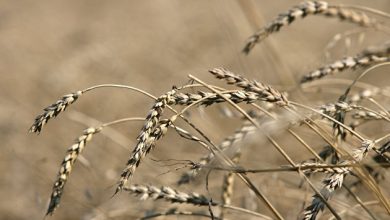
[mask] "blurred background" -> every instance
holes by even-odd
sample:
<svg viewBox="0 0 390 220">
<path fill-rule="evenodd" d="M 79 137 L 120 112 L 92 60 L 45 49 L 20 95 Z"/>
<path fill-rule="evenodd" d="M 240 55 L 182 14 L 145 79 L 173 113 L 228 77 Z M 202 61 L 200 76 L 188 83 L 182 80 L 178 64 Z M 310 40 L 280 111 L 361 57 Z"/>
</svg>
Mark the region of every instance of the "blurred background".
<svg viewBox="0 0 390 220">
<path fill-rule="evenodd" d="M 188 82 L 188 73 L 210 83 L 223 85 L 206 72 L 212 67 L 226 67 L 237 73 L 267 83 L 284 90 L 293 90 L 304 73 L 326 62 L 324 50 L 335 34 L 355 28 L 351 23 L 315 16 L 298 21 L 254 48 L 253 52 L 247 56 L 241 53 L 245 41 L 255 30 L 300 1 L 226 1 L 218 0 L 178 1 L 108 1 L 98 0 L 66 1 L 48 0 L 38 1 L 26 0 L 21 1 L 0 1 L 0 140 L 1 145 L 0 162 L 0 219 L 43 219 L 46 210 L 53 183 L 66 150 L 85 128 L 124 117 L 144 117 L 153 102 L 148 98 L 130 91 L 121 89 L 101 89 L 85 94 L 65 112 L 47 124 L 40 135 L 29 134 L 28 130 L 35 118 L 43 109 L 64 95 L 94 85 L 106 83 L 124 84 L 141 88 L 157 96 L 167 91 L 174 85 L 183 85 Z M 123 193 L 112 198 L 115 185 L 133 147 L 142 122 L 131 122 L 113 127 L 112 135 L 97 135 L 88 145 L 83 155 L 85 160 L 76 164 L 67 184 L 61 205 L 53 216 L 46 219 L 131 219 L 142 216 L 149 210 L 165 210 L 173 205 L 163 203 L 139 202 L 137 198 Z M 206 152 L 198 146 L 180 138 L 172 131 L 150 157 L 161 160 L 175 158 L 195 160 Z M 224 119 L 213 106 L 210 114 L 194 111 L 194 121 L 217 142 L 237 128 L 237 121 Z M 160 175 L 170 168 L 147 158 L 135 175 L 134 183 L 175 186 L 176 181 L 182 170 Z M 362 41 L 358 42 L 357 37 L 351 37 L 348 48 L 342 40 L 330 52 L 332 60 L 357 52 L 366 46 L 383 42 L 387 38 L 383 33 L 367 30 Z M 291 190 L 283 201 L 276 202 L 286 216 L 295 219 L 303 207 L 286 208 L 288 203 L 301 202 L 306 198 L 310 198 L 310 192 L 303 196 L 299 190 Z M 292 184 L 285 181 L 271 181 L 276 176 L 266 174 L 255 178 L 273 201 L 284 191 L 274 191 L 269 188 Z M 273 150 L 264 149 L 260 154 L 250 155 L 247 163 L 259 167 L 259 160 L 269 165 L 280 165 L 280 156 Z M 362 5 L 390 12 L 390 2 L 386 0 L 360 1 L 340 1 L 329 2 Z M 204 183 L 196 186 L 180 186 L 181 190 L 189 192 L 194 189 L 204 193 Z M 209 186 L 217 189 L 221 185 L 219 180 Z M 243 196 L 237 199 L 242 205 L 246 202 Z M 375 81 L 382 86 L 388 82 Z M 372 81 L 376 78 L 366 78 Z"/>
</svg>

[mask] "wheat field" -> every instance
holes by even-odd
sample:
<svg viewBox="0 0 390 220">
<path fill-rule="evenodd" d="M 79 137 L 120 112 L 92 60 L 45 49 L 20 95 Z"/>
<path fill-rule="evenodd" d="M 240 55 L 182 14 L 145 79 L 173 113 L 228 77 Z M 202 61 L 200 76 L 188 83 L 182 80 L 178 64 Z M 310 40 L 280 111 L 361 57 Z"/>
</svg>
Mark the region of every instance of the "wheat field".
<svg viewBox="0 0 390 220">
<path fill-rule="evenodd" d="M 365 1 L 258 1 L 254 0 L 176 1 L 4 1 L 0 2 L 0 41 L 1 45 L 0 112 L 2 151 L 0 155 L 1 183 L 0 219 L 314 219 L 390 219 L 389 185 L 390 143 L 389 127 L 390 117 L 389 63 L 390 55 L 390 2 L 385 0 Z"/>
</svg>

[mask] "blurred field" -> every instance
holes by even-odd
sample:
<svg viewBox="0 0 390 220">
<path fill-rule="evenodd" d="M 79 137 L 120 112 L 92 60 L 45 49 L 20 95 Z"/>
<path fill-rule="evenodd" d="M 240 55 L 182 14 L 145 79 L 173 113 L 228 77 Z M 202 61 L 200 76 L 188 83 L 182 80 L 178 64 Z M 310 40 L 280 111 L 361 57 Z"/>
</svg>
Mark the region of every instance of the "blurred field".
<svg viewBox="0 0 390 220">
<path fill-rule="evenodd" d="M 248 57 L 241 53 L 245 40 L 261 25 L 300 1 L 161 1 L 105 1 L 101 0 L 67 1 L 0 1 L 0 138 L 1 142 L 0 165 L 0 219 L 43 219 L 54 179 L 66 150 L 86 127 L 98 124 L 81 115 L 82 121 L 78 121 L 81 113 L 93 119 L 104 122 L 124 117 L 144 117 L 152 103 L 150 99 L 126 90 L 114 89 L 100 89 L 85 95 L 56 119 L 50 121 L 40 135 L 28 134 L 28 128 L 42 109 L 64 95 L 96 84 L 113 83 L 135 86 L 156 95 L 166 92 L 174 85 L 182 85 L 188 82 L 187 74 L 192 74 L 208 82 L 221 84 L 206 72 L 209 68 L 224 66 L 243 75 L 285 89 L 293 89 L 302 74 L 324 63 L 324 47 L 335 34 L 355 26 L 332 19 L 326 19 L 320 16 L 296 22 L 293 27 L 272 36 L 259 46 Z M 134 122 L 113 127 L 120 135 L 118 144 L 105 135 L 98 135 L 92 140 L 83 154 L 87 161 L 76 164 L 66 188 L 60 207 L 51 219 L 87 219 L 114 211 L 120 213 L 112 219 L 131 219 L 142 216 L 146 211 L 156 208 L 160 211 L 172 206 L 166 203 L 139 202 L 137 198 L 123 193 L 111 199 L 116 182 L 133 146 L 142 122 Z M 195 160 L 205 152 L 195 144 L 178 138 L 173 131 L 160 144 L 151 157 L 159 160 L 177 158 Z M 294 184 L 287 181 L 272 181 L 277 175 L 265 174 L 255 178 L 272 201 L 277 201 L 277 196 L 283 193 L 289 198 L 278 203 L 284 214 L 294 220 L 300 212 L 300 208 L 289 209 L 288 204 L 300 202 L 309 197 L 312 193 L 301 194 L 299 190 L 286 192 L 273 191 L 269 188 Z M 226 122 L 218 113 L 218 107 L 211 107 L 211 116 L 194 110 L 194 122 L 218 142 L 237 127 L 237 121 Z M 146 159 L 137 172 L 132 182 L 174 186 L 181 170 L 162 175 L 170 167 L 162 167 L 160 163 Z M 358 45 L 353 41 L 353 46 L 346 50 L 342 41 L 340 47 L 331 51 L 334 58 L 340 58 L 347 54 L 353 54 L 368 45 L 374 45 L 384 41 L 389 36 L 368 30 L 363 44 Z M 253 167 L 283 164 L 282 160 L 271 147 L 260 154 L 247 153 L 247 165 Z M 390 2 L 385 0 L 371 1 L 330 1 L 334 3 L 357 4 L 390 12 Z M 367 77 L 368 82 L 375 81 L 377 85 L 388 85 L 388 81 L 380 81 L 378 77 L 384 77 L 386 72 Z M 206 192 L 203 183 L 192 186 L 181 186 L 180 190 Z M 211 189 L 218 189 L 220 181 L 211 182 Z M 305 102 L 311 101 L 299 95 L 294 99 Z M 246 202 L 243 196 L 237 200 L 242 204 Z M 216 190 L 214 197 L 220 198 Z"/>
</svg>

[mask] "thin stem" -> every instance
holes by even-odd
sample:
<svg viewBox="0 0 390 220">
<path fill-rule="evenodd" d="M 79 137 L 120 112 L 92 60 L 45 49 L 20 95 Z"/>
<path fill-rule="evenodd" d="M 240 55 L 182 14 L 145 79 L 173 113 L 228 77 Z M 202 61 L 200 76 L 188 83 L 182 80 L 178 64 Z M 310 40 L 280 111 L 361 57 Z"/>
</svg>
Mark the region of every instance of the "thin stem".
<svg viewBox="0 0 390 220">
<path fill-rule="evenodd" d="M 227 171 L 237 173 L 259 173 L 280 172 L 288 172 L 302 170 L 309 170 L 319 168 L 335 168 L 356 167 L 360 167 L 360 165 L 356 164 L 328 164 L 324 165 L 298 165 L 294 167 L 284 167 L 276 168 L 258 169 L 254 169 L 234 168 L 219 167 L 209 166 L 203 166 L 203 167 L 216 170 Z M 380 164 L 374 163 L 376 164 L 365 164 L 374 167 L 390 167 L 390 164 L 386 163 L 382 163 Z"/>
<path fill-rule="evenodd" d="M 390 117 L 389 109 L 388 111 L 384 106 L 379 103 L 374 99 L 373 98 L 369 98 L 367 99 L 373 103 L 383 111 L 383 113 L 387 115 L 386 120 L 389 121 L 388 117 Z"/>
<path fill-rule="evenodd" d="M 101 127 L 111 126 L 117 124 L 124 123 L 122 122 L 135 121 L 143 121 L 146 119 L 143 117 L 131 117 L 129 118 L 124 118 L 109 122 L 102 124 Z"/>
<path fill-rule="evenodd" d="M 228 205 L 223 205 L 220 207 L 233 210 L 245 213 L 258 217 L 260 217 L 267 220 L 271 220 L 272 218 L 268 216 L 255 212 L 250 210 L 239 207 Z"/>
<path fill-rule="evenodd" d="M 136 91 L 149 97 L 153 99 L 156 99 L 156 97 L 145 91 L 141 89 L 134 87 L 125 85 L 113 84 L 103 84 L 99 85 L 96 85 L 83 90 L 82 89 L 82 93 L 85 93 L 90 91 L 93 90 L 100 88 L 120 88 L 129 89 L 135 91 Z"/>
</svg>

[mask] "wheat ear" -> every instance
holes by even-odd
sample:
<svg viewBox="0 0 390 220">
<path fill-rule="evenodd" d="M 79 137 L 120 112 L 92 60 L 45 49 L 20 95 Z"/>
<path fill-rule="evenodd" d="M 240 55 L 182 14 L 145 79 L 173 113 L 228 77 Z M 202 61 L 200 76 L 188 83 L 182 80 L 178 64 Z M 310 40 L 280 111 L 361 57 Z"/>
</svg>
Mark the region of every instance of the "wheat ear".
<svg viewBox="0 0 390 220">
<path fill-rule="evenodd" d="M 230 205 L 231 203 L 234 190 L 234 179 L 235 175 L 233 172 L 229 172 L 225 174 L 223 178 L 222 188 L 222 192 L 221 199 L 223 205 Z M 232 160 L 236 165 L 239 161 L 241 156 L 241 152 L 239 151 L 235 153 L 232 159 Z M 220 214 L 220 218 L 223 219 L 224 219 L 225 210 L 223 209 L 222 209 Z"/>
<path fill-rule="evenodd" d="M 141 200 L 152 199 L 154 200 L 163 199 L 168 202 L 175 203 L 182 203 L 189 204 L 197 206 L 220 206 L 224 208 L 233 210 L 259 217 L 262 219 L 270 220 L 271 218 L 262 214 L 245 209 L 233 206 L 227 205 L 223 205 L 213 201 L 205 196 L 195 192 L 187 193 L 179 191 L 167 186 L 156 187 L 156 186 L 137 185 L 123 186 L 123 190 L 140 197 Z M 214 219 L 220 219 L 219 217 Z"/>
<path fill-rule="evenodd" d="M 356 24 L 360 26 L 372 26 L 377 23 L 374 19 L 370 18 L 365 14 L 351 9 L 344 8 L 341 6 L 336 6 L 330 5 L 326 2 L 322 1 L 306 1 L 296 6 L 284 13 L 279 14 L 277 18 L 272 21 L 263 28 L 259 30 L 248 39 L 244 48 L 243 52 L 247 54 L 251 51 L 256 44 L 260 42 L 273 33 L 279 32 L 281 28 L 290 24 L 295 20 L 299 18 L 303 18 L 309 15 L 323 15 L 329 17 L 336 17 L 342 20 L 348 21 Z"/>
<path fill-rule="evenodd" d="M 282 93 L 268 85 L 256 81 L 252 81 L 245 78 L 226 69 L 222 68 L 215 68 L 208 71 L 212 74 L 217 78 L 225 80 L 228 84 L 232 84 L 236 86 L 244 89 L 247 91 L 253 92 L 259 95 L 260 99 L 267 102 L 275 103 L 281 106 L 286 106 L 289 104 L 286 95 Z"/>
<path fill-rule="evenodd" d="M 122 173 L 116 189 L 116 193 L 122 190 L 129 178 L 133 176 L 136 169 L 139 165 L 144 157 L 154 148 L 156 141 L 166 134 L 168 127 L 172 124 L 170 120 L 163 120 L 148 134 L 147 139 L 140 139 L 136 147 L 133 151 L 131 156 L 127 163 L 125 168 Z M 145 135 L 141 136 L 145 138 Z"/>
<path fill-rule="evenodd" d="M 213 202 L 205 196 L 193 192 L 189 194 L 187 193 L 181 192 L 166 186 L 158 187 L 153 186 L 137 185 L 132 185 L 128 187 L 127 186 L 123 187 L 123 190 L 135 195 L 140 196 L 140 200 L 152 199 L 154 200 L 163 199 L 169 202 L 176 203 L 185 203 L 200 206 L 206 206 L 211 205 L 216 207 L 217 203 Z"/>
<path fill-rule="evenodd" d="M 326 76 L 347 70 L 348 69 L 354 69 L 369 66 L 380 63 L 387 62 L 390 60 L 390 44 L 386 44 L 381 50 L 375 51 L 366 51 L 359 54 L 355 56 L 347 57 L 324 66 L 317 69 L 305 75 L 301 79 L 301 83 L 305 83 L 320 79 Z"/>
<path fill-rule="evenodd" d="M 30 127 L 29 132 L 36 133 L 40 133 L 42 129 L 42 128 L 50 119 L 55 117 L 62 112 L 70 105 L 76 101 L 83 93 L 82 91 L 77 91 L 77 92 L 65 95 L 55 103 L 45 108 L 43 113 L 35 118 L 35 120 L 32 126 Z"/>
<path fill-rule="evenodd" d="M 101 131 L 103 127 L 99 127 L 95 128 L 91 127 L 83 131 L 83 133 L 67 151 L 67 153 L 61 164 L 61 168 L 60 169 L 56 180 L 54 184 L 51 196 L 50 201 L 46 215 L 52 215 L 55 210 L 58 206 L 60 202 L 63 192 L 65 185 L 72 170 L 73 166 L 79 155 L 85 147 L 87 142 L 91 140 L 93 135 Z"/>
</svg>

